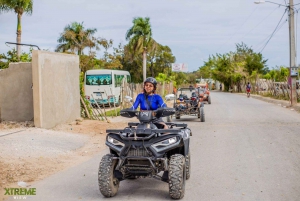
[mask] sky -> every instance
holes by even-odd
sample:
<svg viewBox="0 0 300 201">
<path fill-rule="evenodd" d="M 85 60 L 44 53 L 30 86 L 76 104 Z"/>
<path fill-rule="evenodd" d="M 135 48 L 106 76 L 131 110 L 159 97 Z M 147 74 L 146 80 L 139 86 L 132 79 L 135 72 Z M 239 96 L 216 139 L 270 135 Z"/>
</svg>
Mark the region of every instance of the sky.
<svg viewBox="0 0 300 201">
<path fill-rule="evenodd" d="M 150 17 L 150 21 L 154 39 L 159 43 L 170 47 L 177 63 L 187 63 L 190 72 L 197 70 L 207 61 L 210 55 L 222 54 L 235 51 L 237 43 L 243 42 L 257 52 L 261 52 L 264 58 L 268 60 L 266 65 L 271 69 L 277 66 L 289 66 L 289 29 L 285 7 L 270 3 L 256 4 L 251 0 L 134 0 L 35 0 L 33 6 L 33 15 L 22 15 L 22 43 L 38 45 L 42 49 L 53 51 L 58 44 L 57 40 L 66 25 L 72 22 L 84 22 L 85 28 L 97 28 L 96 36 L 108 39 L 113 39 L 115 48 L 119 43 L 126 44 L 125 36 L 127 31 L 132 25 L 133 17 Z M 13 12 L 0 14 L 0 53 L 5 53 L 15 45 L 6 45 L 5 42 L 16 42 L 17 15 Z M 295 29 L 296 39 L 299 38 L 300 32 L 299 14 L 295 14 Z M 284 5 L 290 0 L 273 0 L 272 2 Z M 294 0 L 295 7 L 300 10 L 300 0 Z M 269 39 L 281 19 L 282 19 L 275 34 Z M 297 41 L 296 46 L 298 50 L 300 45 Z M 295 63 L 300 64 L 299 59 Z M 21 49 L 27 51 L 26 47 Z M 99 52 L 99 56 L 103 54 Z"/>
</svg>

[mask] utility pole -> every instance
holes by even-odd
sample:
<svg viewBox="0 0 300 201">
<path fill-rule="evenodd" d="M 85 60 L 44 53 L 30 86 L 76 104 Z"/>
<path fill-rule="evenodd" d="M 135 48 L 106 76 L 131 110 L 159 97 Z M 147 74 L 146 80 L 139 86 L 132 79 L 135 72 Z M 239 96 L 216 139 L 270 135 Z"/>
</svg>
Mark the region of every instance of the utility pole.
<svg viewBox="0 0 300 201">
<path fill-rule="evenodd" d="M 290 96 L 291 102 L 291 106 L 295 106 L 297 103 L 296 84 L 296 76 L 292 75 L 292 68 L 296 68 L 296 58 L 295 43 L 295 39 L 294 20 L 294 5 L 293 0 L 289 0 L 289 33 L 290 51 L 290 73 L 289 80 L 291 88 L 291 92 Z"/>
<path fill-rule="evenodd" d="M 279 5 L 280 6 L 284 6 L 289 9 L 289 32 L 290 60 L 290 69 L 288 82 L 290 86 L 290 98 L 291 106 L 295 106 L 297 103 L 296 83 L 296 79 L 298 76 L 298 69 L 296 66 L 296 59 L 295 40 L 295 32 L 294 25 L 295 27 L 294 18 L 294 5 L 293 0 L 289 0 L 289 5 L 287 6 L 288 5 L 279 4 L 274 2 L 268 1 L 261 0 L 253 2 L 257 4 L 258 4 L 266 2 Z"/>
</svg>

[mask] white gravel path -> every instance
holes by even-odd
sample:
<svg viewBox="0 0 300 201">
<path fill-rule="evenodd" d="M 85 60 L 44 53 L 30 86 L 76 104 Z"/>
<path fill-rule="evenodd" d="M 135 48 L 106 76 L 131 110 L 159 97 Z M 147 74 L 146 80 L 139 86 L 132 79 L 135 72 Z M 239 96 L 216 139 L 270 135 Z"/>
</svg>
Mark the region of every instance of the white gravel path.
<svg viewBox="0 0 300 201">
<path fill-rule="evenodd" d="M 77 149 L 81 147 L 88 141 L 88 137 L 81 134 L 68 133 L 66 132 L 49 130 L 36 128 L 20 128 L 16 129 L 6 129 L 0 131 L 0 155 L 6 157 L 4 156 L 22 157 L 26 156 L 31 157 L 54 157 L 58 155 L 68 153 L 73 150 Z"/>
</svg>

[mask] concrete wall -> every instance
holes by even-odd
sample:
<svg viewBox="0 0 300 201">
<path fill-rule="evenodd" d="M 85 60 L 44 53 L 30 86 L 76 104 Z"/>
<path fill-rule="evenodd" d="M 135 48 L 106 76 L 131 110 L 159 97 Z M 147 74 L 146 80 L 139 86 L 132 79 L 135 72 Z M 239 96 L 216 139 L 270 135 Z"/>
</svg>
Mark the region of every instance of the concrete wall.
<svg viewBox="0 0 300 201">
<path fill-rule="evenodd" d="M 11 63 L 8 68 L 0 71 L 0 119 L 8 121 L 28 121 L 33 120 L 33 94 L 31 86 L 32 86 L 32 68 L 31 63 Z"/>
<path fill-rule="evenodd" d="M 33 50 L 32 55 L 32 71 L 34 116 L 34 123 L 36 127 L 45 128 L 51 128 L 59 124 L 73 121 L 80 117 L 80 101 L 79 78 L 79 57 L 76 55 L 65 54 L 59 53 L 55 53 L 44 51 Z"/>
</svg>

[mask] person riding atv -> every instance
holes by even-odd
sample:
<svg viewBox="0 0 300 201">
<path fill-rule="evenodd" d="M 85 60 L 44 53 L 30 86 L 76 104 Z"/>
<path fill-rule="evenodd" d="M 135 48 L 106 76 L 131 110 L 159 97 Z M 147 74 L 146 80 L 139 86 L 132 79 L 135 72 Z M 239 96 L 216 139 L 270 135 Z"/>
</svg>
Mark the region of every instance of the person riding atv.
<svg viewBox="0 0 300 201">
<path fill-rule="evenodd" d="M 144 82 L 144 84 L 143 93 L 138 94 L 138 95 L 132 107 L 133 110 L 136 110 L 140 105 L 140 110 L 155 110 L 161 107 L 165 107 L 167 106 L 163 101 L 162 97 L 160 95 L 156 94 L 157 83 L 156 79 L 152 77 L 148 77 Z M 161 118 L 157 119 L 152 123 L 155 123 L 160 128 L 161 126 L 165 128 L 167 128 L 166 124 L 164 122 Z"/>
<path fill-rule="evenodd" d="M 162 123 L 156 120 L 175 114 L 175 109 L 164 107 L 159 97 L 147 97 L 144 99 L 143 95 L 139 94 L 134 104 L 131 108 L 121 110 L 120 115 L 128 118 L 137 117 L 140 122 L 134 122 L 128 123 L 128 127 L 121 129 L 110 129 L 106 130 L 107 133 L 106 144 L 109 148 L 110 153 L 102 157 L 98 171 L 98 183 L 101 194 L 106 197 L 112 197 L 116 195 L 119 189 L 120 181 L 128 179 L 146 178 L 151 177 L 169 183 L 169 194 L 172 199 L 181 199 L 185 193 L 185 181 L 190 178 L 191 168 L 191 156 L 189 146 L 190 142 L 191 130 L 187 128 L 187 124 L 181 123 L 163 123 L 168 127 L 165 129 L 160 129 L 156 126 Z M 146 80 L 144 85 L 153 84 L 153 87 L 145 86 L 146 93 L 154 90 L 154 77 L 151 82 Z M 141 111 L 136 110 L 138 105 L 140 105 Z M 150 88 L 153 90 L 146 90 Z"/>
<path fill-rule="evenodd" d="M 181 94 L 180 93 L 179 97 L 176 102 L 179 109 L 179 110 L 183 110 L 187 108 L 188 106 L 186 102 L 184 101 L 189 99 L 186 97 L 188 96 Z"/>
<path fill-rule="evenodd" d="M 201 102 L 207 101 L 209 105 L 210 103 L 211 105 L 211 99 L 210 92 L 208 88 L 208 84 L 207 83 L 205 84 L 198 84 L 198 91 L 199 97 Z"/>
</svg>

